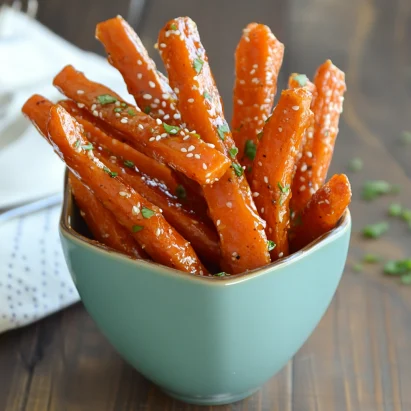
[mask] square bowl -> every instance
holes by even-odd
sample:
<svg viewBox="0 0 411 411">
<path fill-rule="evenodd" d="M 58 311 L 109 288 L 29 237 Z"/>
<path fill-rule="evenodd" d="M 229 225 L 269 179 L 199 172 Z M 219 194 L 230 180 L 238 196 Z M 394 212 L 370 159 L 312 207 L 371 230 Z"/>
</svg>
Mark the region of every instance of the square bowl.
<svg viewBox="0 0 411 411">
<path fill-rule="evenodd" d="M 91 240 L 72 197 L 66 176 L 65 192 L 60 225 L 60 235 L 67 264 L 84 305 L 102 332 L 125 360 L 170 395 L 186 402 L 204 405 L 226 404 L 245 398 L 257 390 L 289 361 L 313 331 L 328 307 L 340 281 L 347 255 L 351 228 L 351 217 L 347 209 L 337 227 L 300 251 L 260 269 L 229 277 L 204 277 L 188 274 L 148 261 L 134 260 Z"/>
</svg>

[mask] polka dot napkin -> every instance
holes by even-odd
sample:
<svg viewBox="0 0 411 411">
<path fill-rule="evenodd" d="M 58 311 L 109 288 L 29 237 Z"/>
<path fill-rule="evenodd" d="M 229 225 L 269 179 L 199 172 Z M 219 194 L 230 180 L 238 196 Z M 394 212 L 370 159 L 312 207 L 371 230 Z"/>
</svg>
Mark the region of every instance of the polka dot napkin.
<svg viewBox="0 0 411 411">
<path fill-rule="evenodd" d="M 65 262 L 58 233 L 58 224 L 61 206 L 54 206 L 26 216 L 8 221 L 0 226 L 0 332 L 27 324 L 63 308 L 77 301 L 79 297 L 73 283 Z"/>
</svg>

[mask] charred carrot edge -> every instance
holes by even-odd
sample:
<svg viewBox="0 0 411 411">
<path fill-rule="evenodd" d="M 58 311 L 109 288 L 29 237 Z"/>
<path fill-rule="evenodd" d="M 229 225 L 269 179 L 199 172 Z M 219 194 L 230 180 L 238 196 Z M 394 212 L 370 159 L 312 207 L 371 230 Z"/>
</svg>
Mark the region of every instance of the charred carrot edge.
<svg viewBox="0 0 411 411">
<path fill-rule="evenodd" d="M 147 114 L 155 118 L 159 118 L 165 121 L 169 124 L 178 125 L 181 123 L 181 116 L 176 107 L 176 102 L 177 98 L 176 94 L 169 85 L 167 78 L 159 73 L 154 62 L 150 57 L 146 49 L 138 36 L 130 26 L 120 15 L 116 17 L 100 23 L 96 26 L 96 37 L 104 46 L 109 57 L 108 60 L 121 73 L 128 88 L 129 93 L 133 96 L 138 106 Z"/>
<path fill-rule="evenodd" d="M 288 255 L 289 251 L 288 238 L 288 230 L 290 223 L 289 203 L 291 195 L 290 188 L 295 164 L 298 152 L 304 133 L 312 115 L 310 109 L 312 94 L 300 87 L 299 89 L 283 91 L 274 112 L 265 125 L 262 138 L 258 146 L 252 176 L 252 186 L 254 199 L 260 213 L 265 219 L 267 224 L 266 229 L 267 236 L 271 242 L 271 256 L 272 260 Z"/>
<path fill-rule="evenodd" d="M 293 252 L 297 251 L 304 247 L 322 235 L 334 228 L 350 203 L 351 199 L 351 189 L 348 177 L 342 174 L 340 175 L 335 175 L 313 195 L 311 199 L 304 209 L 299 219 L 294 221 L 294 225 L 290 232 L 290 245 Z"/>
<path fill-rule="evenodd" d="M 146 259 L 147 255 L 142 249 L 140 245 L 136 242 L 130 232 L 118 223 L 113 214 L 104 207 L 90 190 L 84 186 L 80 180 L 70 172 L 69 178 L 72 194 L 74 195 L 75 201 L 80 210 L 81 215 L 85 221 L 94 238 L 101 243 L 106 245 L 111 248 L 131 257 L 139 259 Z"/>
<path fill-rule="evenodd" d="M 207 145 L 193 134 L 174 126 L 163 123 L 158 119 L 155 120 L 125 102 L 111 90 L 100 84 L 90 81 L 81 73 L 77 71 L 71 66 L 67 66 L 54 78 L 54 85 L 64 94 L 78 103 L 89 112 L 105 121 L 111 126 L 115 128 L 137 144 L 139 150 L 148 156 L 166 164 L 179 171 L 201 184 L 209 184 L 219 179 L 229 167 L 230 163 L 222 154 Z"/>
<path fill-rule="evenodd" d="M 158 41 L 160 54 L 168 70 L 170 85 L 179 90 L 178 98 L 178 106 L 184 122 L 199 133 L 201 139 L 228 156 L 232 161 L 232 168 L 217 182 L 212 185 L 203 187 L 210 215 L 219 233 L 223 269 L 232 274 L 239 273 L 266 265 L 270 261 L 264 229 L 264 223 L 258 215 L 249 193 L 248 185 L 243 175 L 243 170 L 236 160 L 237 150 L 227 123 L 224 118 L 221 100 L 210 69 L 205 51 L 201 43 L 195 23 L 188 18 L 179 18 L 170 21 L 160 32 Z M 239 224 L 241 224 L 241 230 L 234 230 Z"/>
<path fill-rule="evenodd" d="M 235 52 L 235 63 L 236 77 L 233 95 L 233 116 L 232 123 L 233 137 L 239 150 L 238 157 L 241 165 L 246 167 L 246 177 L 250 176 L 250 172 L 255 155 L 256 149 L 265 121 L 271 112 L 276 92 L 278 75 L 282 64 L 284 52 L 284 45 L 278 41 L 269 28 L 263 24 L 251 23 L 243 30 L 243 34 Z"/>
<path fill-rule="evenodd" d="M 73 173 L 80 176 L 83 183 L 90 189 L 109 211 L 113 213 L 120 224 L 132 233 L 133 237 L 140 245 L 156 262 L 185 272 L 202 274 L 206 273 L 205 269 L 190 245 L 165 219 L 159 209 L 124 183 L 107 167 L 102 164 L 94 155 L 87 140 L 83 138 L 80 126 L 61 106 L 55 105 L 50 112 L 50 120 L 48 124 L 49 139 L 56 152 L 62 159 Z"/>
<path fill-rule="evenodd" d="M 297 166 L 295 177 L 296 187 L 294 186 L 292 207 L 296 215 L 300 212 L 320 186 L 324 184 L 333 153 L 335 142 L 338 132 L 338 125 L 340 114 L 342 110 L 343 95 L 346 88 L 344 74 L 328 59 L 324 64 L 320 66 L 315 76 L 314 81 L 317 93 L 312 105 L 312 110 L 314 114 L 314 129 L 308 131 L 306 145 Z"/>
</svg>

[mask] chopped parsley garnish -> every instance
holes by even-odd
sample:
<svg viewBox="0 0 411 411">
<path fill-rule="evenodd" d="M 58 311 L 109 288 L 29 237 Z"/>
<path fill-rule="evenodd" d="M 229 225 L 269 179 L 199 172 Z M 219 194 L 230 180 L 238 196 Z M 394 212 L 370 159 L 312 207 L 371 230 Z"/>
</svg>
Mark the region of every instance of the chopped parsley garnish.
<svg viewBox="0 0 411 411">
<path fill-rule="evenodd" d="M 382 195 L 395 193 L 398 192 L 398 187 L 391 184 L 385 181 L 381 180 L 377 180 L 373 181 L 368 181 L 364 184 L 362 194 L 362 198 L 369 201 L 373 200 Z"/>
<path fill-rule="evenodd" d="M 401 134 L 401 142 L 404 144 L 411 144 L 411 132 L 409 131 L 403 131 Z"/>
<path fill-rule="evenodd" d="M 349 162 L 348 167 L 350 171 L 355 172 L 361 171 L 363 168 L 363 162 L 361 158 L 355 157 L 357 158 L 354 158 Z"/>
<path fill-rule="evenodd" d="M 109 104 L 117 102 L 117 98 L 108 94 L 104 94 L 97 97 L 98 102 L 103 105 Z"/>
<path fill-rule="evenodd" d="M 268 240 L 267 243 L 268 250 L 269 252 L 275 249 L 276 245 L 276 243 L 274 241 L 270 240 Z"/>
<path fill-rule="evenodd" d="M 258 140 L 261 140 L 263 136 L 263 131 L 262 131 L 258 133 L 257 136 Z"/>
<path fill-rule="evenodd" d="M 177 197 L 177 198 L 181 199 L 185 199 L 186 197 L 186 191 L 183 185 L 179 184 L 176 188 L 175 192 Z"/>
<path fill-rule="evenodd" d="M 142 207 L 141 211 L 142 217 L 148 219 L 155 215 L 155 212 L 152 210 L 146 207 Z"/>
<path fill-rule="evenodd" d="M 363 236 L 367 238 L 371 238 L 375 239 L 380 237 L 382 235 L 387 232 L 389 228 L 389 224 L 387 222 L 383 221 L 384 222 L 380 222 L 373 224 L 367 225 L 363 230 Z"/>
<path fill-rule="evenodd" d="M 229 276 L 231 275 L 225 272 L 220 272 L 212 275 L 215 277 L 222 277 Z"/>
<path fill-rule="evenodd" d="M 112 172 L 108 167 L 104 166 L 103 169 L 103 171 L 107 173 L 112 178 L 116 177 L 119 174 L 116 172 Z"/>
<path fill-rule="evenodd" d="M 241 177 L 243 175 L 244 171 L 242 167 L 238 164 L 233 162 L 232 165 L 233 168 L 235 173 L 238 177 Z"/>
<path fill-rule="evenodd" d="M 150 106 L 146 106 L 144 109 L 144 112 L 145 114 L 149 114 L 151 111 L 151 107 Z"/>
<path fill-rule="evenodd" d="M 134 162 L 133 162 L 129 160 L 126 160 L 123 162 L 124 166 L 125 166 L 129 168 L 134 168 L 135 166 Z"/>
<path fill-rule="evenodd" d="M 352 267 L 354 272 L 359 272 L 363 271 L 363 265 L 361 263 L 357 263 L 352 266 L 354 267 Z"/>
<path fill-rule="evenodd" d="M 193 67 L 198 74 L 201 72 L 204 62 L 201 58 L 195 58 L 193 62 Z"/>
<path fill-rule="evenodd" d="M 393 203 L 389 205 L 388 212 L 389 216 L 396 217 L 398 217 L 402 215 L 403 209 L 401 205 L 397 203 Z"/>
<path fill-rule="evenodd" d="M 124 102 L 123 101 L 120 105 L 122 106 L 120 107 L 126 108 L 127 106 L 128 105 Z"/>
<path fill-rule="evenodd" d="M 81 147 L 83 150 L 88 151 L 93 150 L 94 146 L 93 148 L 93 144 L 89 143 L 85 145 L 82 145 Z"/>
<path fill-rule="evenodd" d="M 304 74 L 294 74 L 293 77 L 294 80 L 298 82 L 299 86 L 302 87 L 306 86 L 308 79 L 306 75 Z"/>
<path fill-rule="evenodd" d="M 409 273 L 410 275 L 411 271 L 411 259 L 406 259 L 404 260 L 393 260 L 386 263 L 384 267 L 384 273 L 390 275 L 397 276 Z"/>
<path fill-rule="evenodd" d="M 407 273 L 409 274 L 402 275 L 401 278 L 401 283 L 405 285 L 411 285 L 411 273 Z"/>
<path fill-rule="evenodd" d="M 78 138 L 74 144 L 74 148 L 77 149 L 80 147 L 81 142 L 80 138 L 79 140 Z"/>
<path fill-rule="evenodd" d="M 210 101 L 212 100 L 212 96 L 206 91 L 204 91 L 203 96 L 205 99 Z"/>
<path fill-rule="evenodd" d="M 226 122 L 225 124 L 221 125 L 218 126 L 217 129 L 220 139 L 224 141 L 225 139 L 225 133 L 228 133 L 230 130 Z"/>
<path fill-rule="evenodd" d="M 136 116 L 136 112 L 132 109 L 130 107 L 127 111 L 127 112 L 131 117 Z"/>
<path fill-rule="evenodd" d="M 132 228 L 132 232 L 135 233 L 140 231 L 143 230 L 144 227 L 139 225 L 134 225 Z"/>
<path fill-rule="evenodd" d="M 403 211 L 402 209 L 401 217 L 403 220 L 410 223 L 411 221 L 411 209 L 404 209 Z"/>
<path fill-rule="evenodd" d="M 246 157 L 247 157 L 252 161 L 255 159 L 257 147 L 255 143 L 251 140 L 246 140 L 245 144 L 244 153 Z"/>
<path fill-rule="evenodd" d="M 236 147 L 232 147 L 229 151 L 229 153 L 231 157 L 231 158 L 235 159 L 235 158 L 238 153 L 238 148 Z"/>
<path fill-rule="evenodd" d="M 175 126 L 166 124 L 164 121 L 162 124 L 164 129 L 168 134 L 175 135 L 180 131 L 180 127 Z"/>
<path fill-rule="evenodd" d="M 173 30 L 177 30 L 177 25 L 174 23 L 173 22 L 170 26 L 170 29 Z"/>
<path fill-rule="evenodd" d="M 190 133 L 191 135 L 199 139 L 201 138 L 200 134 L 196 133 Z"/>
<path fill-rule="evenodd" d="M 122 112 L 123 109 L 120 107 L 115 107 L 114 110 L 115 113 L 119 113 Z"/>
<path fill-rule="evenodd" d="M 365 263 L 372 264 L 377 263 L 381 260 L 380 259 L 377 255 L 373 254 L 365 254 L 363 258 L 363 262 Z"/>
<path fill-rule="evenodd" d="M 290 186 L 288 185 L 282 186 L 281 182 L 278 182 L 277 184 L 281 192 L 281 193 L 286 194 L 288 194 L 290 190 Z"/>
</svg>

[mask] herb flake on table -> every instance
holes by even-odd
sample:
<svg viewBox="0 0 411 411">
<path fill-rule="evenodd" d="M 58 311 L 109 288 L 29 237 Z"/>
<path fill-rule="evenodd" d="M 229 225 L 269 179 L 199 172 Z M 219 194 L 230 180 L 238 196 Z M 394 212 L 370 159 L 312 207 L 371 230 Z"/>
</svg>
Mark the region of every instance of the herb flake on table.
<svg viewBox="0 0 411 411">
<path fill-rule="evenodd" d="M 394 217 L 398 217 L 402 215 L 403 209 L 401 205 L 397 203 L 393 203 L 389 205 L 388 212 L 389 216 Z"/>
<path fill-rule="evenodd" d="M 363 262 L 369 264 L 374 264 L 380 262 L 380 258 L 378 256 L 374 254 L 368 253 L 369 254 L 365 254 L 363 258 Z"/>
<path fill-rule="evenodd" d="M 384 221 L 376 223 L 365 226 L 362 232 L 363 236 L 367 238 L 371 238 L 374 239 L 378 238 L 389 230 L 389 226 L 388 222 Z"/>
<path fill-rule="evenodd" d="M 351 159 L 348 165 L 348 169 L 353 172 L 358 172 L 362 170 L 363 168 L 363 161 L 361 158 L 357 157 L 356 157 L 352 159 Z"/>
<path fill-rule="evenodd" d="M 398 186 L 390 184 L 389 182 L 382 180 L 371 180 L 373 181 L 368 181 L 364 184 L 362 192 L 362 199 L 369 201 L 374 200 L 380 196 L 390 194 L 395 194 L 399 192 Z"/>
</svg>

